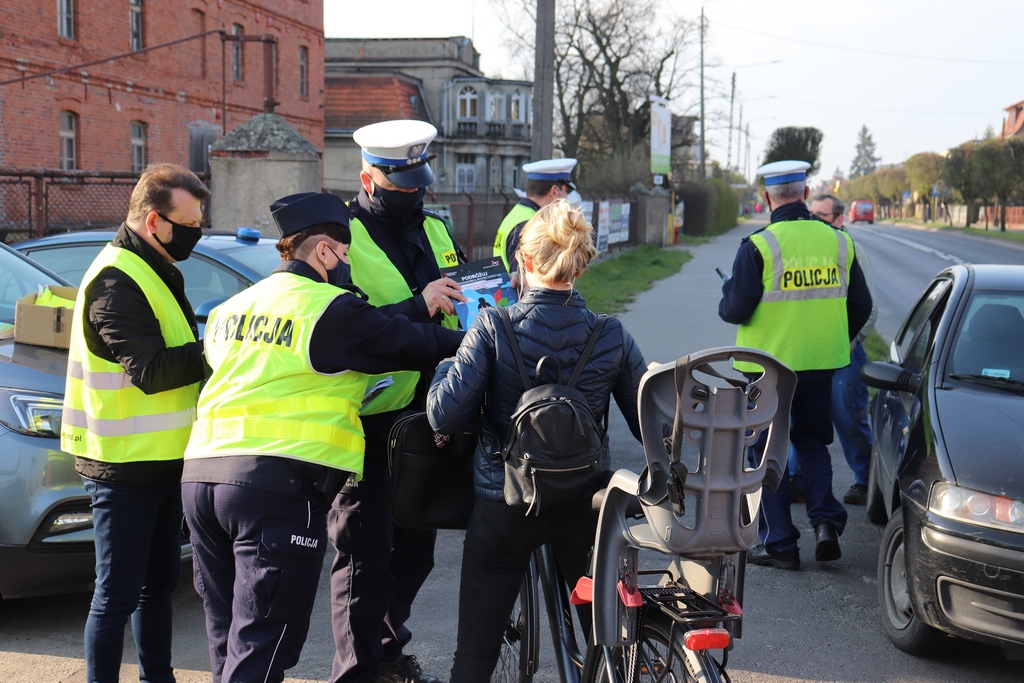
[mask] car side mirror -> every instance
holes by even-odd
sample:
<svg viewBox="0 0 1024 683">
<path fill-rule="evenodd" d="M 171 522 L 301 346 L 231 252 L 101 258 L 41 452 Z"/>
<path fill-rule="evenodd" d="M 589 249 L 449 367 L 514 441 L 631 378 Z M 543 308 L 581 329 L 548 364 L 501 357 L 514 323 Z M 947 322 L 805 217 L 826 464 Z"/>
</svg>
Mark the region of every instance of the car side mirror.
<svg viewBox="0 0 1024 683">
<path fill-rule="evenodd" d="M 921 376 L 904 369 L 897 365 L 884 362 L 872 361 L 865 364 L 861 371 L 861 379 L 869 386 L 879 389 L 913 393 L 917 392 L 920 386 Z"/>
<path fill-rule="evenodd" d="M 217 306 L 228 299 L 225 297 L 220 297 L 205 301 L 196 308 L 195 315 L 197 322 L 204 324 L 207 322 L 210 312 Z"/>
</svg>

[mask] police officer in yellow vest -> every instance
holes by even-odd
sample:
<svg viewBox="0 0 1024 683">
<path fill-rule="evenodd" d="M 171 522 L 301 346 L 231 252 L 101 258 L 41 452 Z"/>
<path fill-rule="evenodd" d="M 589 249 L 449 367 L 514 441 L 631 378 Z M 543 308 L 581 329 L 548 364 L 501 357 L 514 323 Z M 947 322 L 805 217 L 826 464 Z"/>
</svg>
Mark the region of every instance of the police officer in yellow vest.
<svg viewBox="0 0 1024 683">
<path fill-rule="evenodd" d="M 571 180 L 571 173 L 577 162 L 575 158 L 562 158 L 545 160 L 528 163 L 522 167 L 526 175 L 525 194 L 506 216 L 503 220 L 496 235 L 493 247 L 493 255 L 501 257 L 512 278 L 512 287 L 518 284 L 517 260 L 513 257 L 518 249 L 519 237 L 522 227 L 538 210 L 558 199 L 564 199 L 577 189 Z"/>
<path fill-rule="evenodd" d="M 391 384 L 386 391 L 362 409 L 366 440 L 366 467 L 362 481 L 350 481 L 336 497 L 329 516 L 329 536 L 337 551 L 332 567 L 332 624 L 336 647 L 331 680 L 349 683 L 374 683 L 379 678 L 401 683 L 439 683 L 437 678 L 422 673 L 414 657 L 402 653 L 412 634 L 405 626 L 413 599 L 432 569 L 436 531 L 397 527 L 393 522 L 388 497 L 390 477 L 387 461 L 387 438 L 394 420 L 403 409 L 423 409 L 431 373 L 391 373 L 371 378 L 371 385 Z M 441 269 L 466 261 L 440 216 L 423 208 L 425 189 L 434 179 L 427 147 L 438 131 L 425 121 L 400 120 L 375 123 L 356 130 L 352 136 L 362 153 L 361 192 L 348 204 L 352 212 L 351 281 L 369 296 L 369 302 L 392 315 L 401 314 L 412 320 L 455 330 L 459 324 L 453 301 L 465 301 L 456 282 L 441 276 Z"/>
<path fill-rule="evenodd" d="M 76 456 L 76 467 L 92 500 L 97 575 L 92 602 L 84 633 L 88 683 L 118 682 L 126 621 L 131 617 L 142 681 L 174 682 L 171 660 L 172 596 L 180 574 L 180 535 L 182 512 L 180 485 L 182 458 L 196 412 L 196 401 L 205 370 L 195 317 L 186 297 L 182 275 L 172 264 L 187 259 L 201 235 L 202 204 L 211 193 L 194 174 L 178 165 L 158 164 L 145 169 L 132 192 L 127 219 L 85 273 L 76 302 L 71 335 L 60 447 Z"/>
<path fill-rule="evenodd" d="M 725 281 L 718 314 L 724 321 L 740 325 L 735 343 L 769 352 L 797 372 L 798 382 L 792 405 L 790 438 L 799 458 L 808 518 L 815 531 L 815 559 L 820 562 L 839 560 L 841 553 L 839 538 L 847 519 L 846 511 L 833 494 L 831 462 L 827 446 L 834 440 L 831 418 L 831 379 L 834 371 L 850 363 L 850 341 L 867 320 L 871 311 L 871 297 L 848 234 L 813 218 L 804 202 L 809 194 L 805 176 L 810 164 L 800 161 L 779 161 L 762 166 L 756 173 L 765 179 L 764 198 L 772 212 L 769 225 L 744 239 L 736 255 L 731 278 Z M 759 540 L 746 556 L 754 564 L 793 570 L 799 569 L 798 532 L 790 516 L 791 491 L 788 477 L 784 477 L 777 491 L 762 491 Z M 738 369 L 753 373 L 757 368 L 740 365 Z"/>
<path fill-rule="evenodd" d="M 277 247 L 283 260 L 273 274 L 215 308 L 208 321 L 204 341 L 212 373 L 199 398 L 198 414 L 185 455 L 182 490 L 186 518 L 193 535 L 195 587 L 204 600 L 213 681 L 281 681 L 298 659 L 307 631 L 327 543 L 327 515 L 331 501 L 346 480 L 359 481 L 364 471 L 364 432 L 359 416 L 370 374 L 395 369 L 427 371 L 456 349 L 463 335 L 432 324 L 414 323 L 402 316 L 390 317 L 347 290 L 331 284 L 345 268 L 350 239 L 349 212 L 341 199 L 329 193 L 305 193 L 278 199 L 270 208 L 282 235 Z"/>
</svg>

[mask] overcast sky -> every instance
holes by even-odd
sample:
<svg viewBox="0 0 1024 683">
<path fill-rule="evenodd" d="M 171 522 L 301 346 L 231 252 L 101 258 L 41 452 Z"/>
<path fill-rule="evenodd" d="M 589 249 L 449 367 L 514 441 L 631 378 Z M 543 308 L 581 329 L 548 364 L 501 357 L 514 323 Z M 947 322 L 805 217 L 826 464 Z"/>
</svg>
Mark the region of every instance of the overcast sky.
<svg viewBox="0 0 1024 683">
<path fill-rule="evenodd" d="M 897 163 L 920 151 L 942 152 L 967 140 L 982 137 L 990 125 L 998 135 L 1008 106 L 1024 99 L 1024 53 L 1020 49 L 1024 27 L 1024 3 L 1019 0 L 893 0 L 821 1 L 706 0 L 705 97 L 708 157 L 724 163 L 727 156 L 730 80 L 735 70 L 737 89 L 732 125 L 737 125 L 742 102 L 744 124 L 750 123 L 750 166 L 755 169 L 773 129 L 783 126 L 812 126 L 824 131 L 819 177 L 830 176 L 837 167 L 848 175 L 861 125 L 867 125 L 882 163 Z M 526 67 L 513 61 L 504 45 L 509 37 L 495 15 L 491 0 L 389 0 L 385 3 L 355 3 L 325 0 L 325 32 L 328 37 L 470 36 L 481 55 L 481 68 L 488 77 L 522 78 Z M 700 0 L 659 0 L 658 22 L 679 16 L 698 22 L 701 9 Z M 686 101 L 672 105 L 677 114 L 698 112 L 699 89 L 694 86 Z M 696 66 L 700 59 L 696 43 L 690 50 Z M 747 66 L 777 60 L 775 64 Z"/>
</svg>

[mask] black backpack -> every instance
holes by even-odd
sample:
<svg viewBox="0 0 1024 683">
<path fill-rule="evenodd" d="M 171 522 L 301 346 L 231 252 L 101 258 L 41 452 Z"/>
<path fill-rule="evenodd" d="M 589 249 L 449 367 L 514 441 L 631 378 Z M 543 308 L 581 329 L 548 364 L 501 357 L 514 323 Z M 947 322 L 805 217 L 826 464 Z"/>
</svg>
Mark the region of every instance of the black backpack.
<svg viewBox="0 0 1024 683">
<path fill-rule="evenodd" d="M 567 383 L 562 383 L 561 370 L 556 359 L 546 355 L 537 362 L 535 374 L 539 381 L 544 363 L 555 363 L 557 382 L 537 385 L 530 381 L 507 311 L 499 307 L 498 312 L 504 326 L 525 390 L 517 403 L 501 453 L 505 468 L 504 497 L 508 505 L 527 508 L 527 513 L 577 503 L 598 491 L 603 480 L 603 460 L 607 450 L 606 415 L 603 423 L 594 414 L 585 396 L 575 386 L 604 326 L 607 317 L 600 316 L 584 350 Z"/>
</svg>

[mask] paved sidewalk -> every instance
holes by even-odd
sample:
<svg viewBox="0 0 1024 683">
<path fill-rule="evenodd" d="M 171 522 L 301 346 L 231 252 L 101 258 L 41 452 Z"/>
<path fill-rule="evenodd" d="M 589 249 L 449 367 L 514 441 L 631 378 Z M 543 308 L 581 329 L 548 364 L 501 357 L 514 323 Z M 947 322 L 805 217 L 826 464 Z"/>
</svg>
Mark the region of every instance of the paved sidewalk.
<svg viewBox="0 0 1024 683">
<path fill-rule="evenodd" d="M 730 273 L 736 252 L 743 237 L 766 224 L 768 219 L 766 213 L 763 219 L 748 221 L 702 245 L 682 247 L 694 256 L 677 274 L 657 282 L 652 289 L 640 294 L 625 314 L 618 316 L 636 340 L 648 362 L 671 362 L 691 352 L 718 346 L 731 345 L 735 342 L 736 326 L 724 322 L 718 316 L 718 305 L 721 298 L 722 281 L 714 268 Z"/>
</svg>

